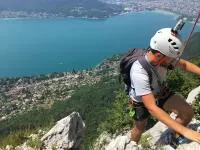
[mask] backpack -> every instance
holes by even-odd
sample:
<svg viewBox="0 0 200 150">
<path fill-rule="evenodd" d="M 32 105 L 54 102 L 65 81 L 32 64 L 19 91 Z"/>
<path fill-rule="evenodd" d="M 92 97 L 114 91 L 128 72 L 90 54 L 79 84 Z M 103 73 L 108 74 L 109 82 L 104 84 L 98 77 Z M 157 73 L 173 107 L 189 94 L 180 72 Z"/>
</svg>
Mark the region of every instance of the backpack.
<svg viewBox="0 0 200 150">
<path fill-rule="evenodd" d="M 149 77 L 150 85 L 152 82 L 152 72 L 150 68 L 150 65 L 145 58 L 145 56 L 146 50 L 144 49 L 135 48 L 135 49 L 130 50 L 125 56 L 124 55 L 120 61 L 120 76 L 121 76 L 123 81 L 127 87 L 128 88 L 131 88 L 130 71 L 133 63 L 137 60 L 139 61 L 139 62 L 146 71 Z M 129 89 L 125 89 L 127 90 Z M 129 91 L 125 91 L 127 92 Z"/>
</svg>

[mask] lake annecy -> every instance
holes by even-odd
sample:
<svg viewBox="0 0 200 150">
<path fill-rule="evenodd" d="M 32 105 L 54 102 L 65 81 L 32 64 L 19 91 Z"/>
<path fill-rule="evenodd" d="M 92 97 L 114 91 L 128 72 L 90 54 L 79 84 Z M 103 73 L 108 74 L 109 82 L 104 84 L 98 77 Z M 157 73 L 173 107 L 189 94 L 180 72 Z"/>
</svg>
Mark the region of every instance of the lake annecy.
<svg viewBox="0 0 200 150">
<path fill-rule="evenodd" d="M 146 11 L 144 12 L 138 12 L 115 16 L 104 20 L 78 19 L 73 18 L 61 19 L 0 19 L 0 77 L 32 76 L 33 75 L 46 74 L 54 72 L 62 72 L 71 71 L 72 69 L 79 70 L 95 67 L 105 59 L 110 57 L 115 54 L 128 51 L 128 49 L 138 47 L 144 48 L 148 47 L 150 38 L 159 28 L 172 27 L 176 24 L 176 17 L 178 16 L 154 12 Z M 185 40 L 192 28 L 192 24 L 187 23 L 181 32 Z M 196 32 L 200 30 L 199 25 L 196 30 Z"/>
</svg>

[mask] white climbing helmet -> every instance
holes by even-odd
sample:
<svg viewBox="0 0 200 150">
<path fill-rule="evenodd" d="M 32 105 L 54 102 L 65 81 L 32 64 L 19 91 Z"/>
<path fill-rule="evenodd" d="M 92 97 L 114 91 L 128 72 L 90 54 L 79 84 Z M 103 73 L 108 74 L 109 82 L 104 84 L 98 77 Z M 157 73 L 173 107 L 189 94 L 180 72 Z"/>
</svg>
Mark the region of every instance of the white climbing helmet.
<svg viewBox="0 0 200 150">
<path fill-rule="evenodd" d="M 174 58 L 180 57 L 183 51 L 183 45 L 184 45 L 179 34 L 176 34 L 176 35 L 173 33 L 171 28 L 164 28 L 159 30 L 158 30 L 155 35 L 151 38 L 150 45 L 151 49 L 152 49 L 156 50 L 169 57 Z"/>
</svg>

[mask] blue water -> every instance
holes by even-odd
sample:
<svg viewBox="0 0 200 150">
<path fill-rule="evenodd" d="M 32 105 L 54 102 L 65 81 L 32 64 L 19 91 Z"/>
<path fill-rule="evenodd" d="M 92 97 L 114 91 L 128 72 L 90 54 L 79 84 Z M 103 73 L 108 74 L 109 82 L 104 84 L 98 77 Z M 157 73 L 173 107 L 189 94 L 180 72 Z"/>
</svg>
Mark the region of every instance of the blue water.
<svg viewBox="0 0 200 150">
<path fill-rule="evenodd" d="M 73 69 L 78 70 L 94 67 L 105 59 L 112 56 L 114 54 L 127 51 L 129 48 L 138 47 L 148 47 L 150 39 L 157 29 L 165 27 L 173 27 L 176 23 L 175 17 L 171 15 L 166 15 L 153 12 L 142 12 L 138 13 L 134 13 L 112 17 L 106 20 L 98 20 L 76 19 L 71 18 L 67 19 L 20 19 L 10 20 L 0 19 L 0 77 L 5 77 L 22 76 L 44 74 L 55 72 L 69 71 Z M 182 32 L 185 38 L 189 33 L 192 26 L 191 24 L 187 24 Z M 197 29 L 199 32 L 199 26 Z"/>
</svg>

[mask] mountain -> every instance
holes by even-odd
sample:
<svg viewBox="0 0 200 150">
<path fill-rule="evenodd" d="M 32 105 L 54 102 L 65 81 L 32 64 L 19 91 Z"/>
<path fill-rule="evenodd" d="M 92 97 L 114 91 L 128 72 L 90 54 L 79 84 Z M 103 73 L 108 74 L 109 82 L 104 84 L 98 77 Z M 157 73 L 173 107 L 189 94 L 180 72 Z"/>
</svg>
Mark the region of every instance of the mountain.
<svg viewBox="0 0 200 150">
<path fill-rule="evenodd" d="M 200 41 L 199 43 L 200 39 L 200 32 L 195 32 L 189 42 L 188 45 L 185 50 L 183 54 L 183 57 L 186 58 L 190 58 L 195 56 L 199 56 L 200 54 Z"/>
<path fill-rule="evenodd" d="M 62 17 L 70 16 L 81 17 L 95 17 L 102 18 L 107 17 L 111 15 L 120 13 L 122 11 L 122 7 L 117 5 L 104 3 L 97 0 L 16 0 L 0 0 L 0 17 L 31 17 L 39 15 L 41 16 L 41 15 L 49 17 L 55 16 Z"/>
</svg>

